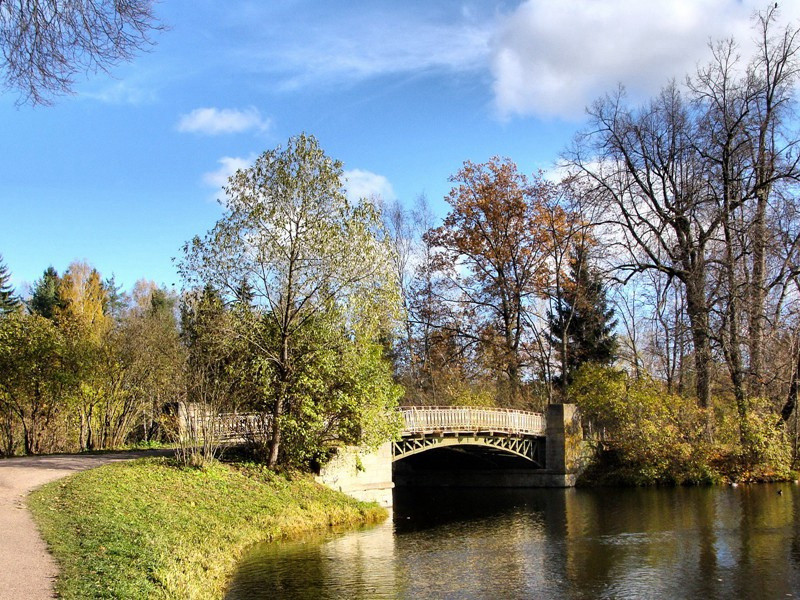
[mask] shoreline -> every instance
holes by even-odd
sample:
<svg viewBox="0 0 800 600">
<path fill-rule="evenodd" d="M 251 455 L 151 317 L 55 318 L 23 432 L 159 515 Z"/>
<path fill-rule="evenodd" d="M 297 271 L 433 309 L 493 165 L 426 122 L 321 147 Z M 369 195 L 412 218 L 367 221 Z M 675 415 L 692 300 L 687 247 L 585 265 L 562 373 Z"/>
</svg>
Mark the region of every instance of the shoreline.
<svg viewBox="0 0 800 600">
<path fill-rule="evenodd" d="M 221 598 L 242 554 L 255 543 L 288 539 L 335 526 L 348 528 L 383 521 L 388 513 L 378 506 L 359 502 L 316 483 L 307 475 L 280 475 L 252 462 L 232 465 L 217 463 L 205 469 L 184 468 L 164 459 L 143 459 L 96 468 L 44 486 L 31 493 L 27 503 L 60 569 L 55 588 L 62 598 L 106 597 L 111 598 Z"/>
</svg>

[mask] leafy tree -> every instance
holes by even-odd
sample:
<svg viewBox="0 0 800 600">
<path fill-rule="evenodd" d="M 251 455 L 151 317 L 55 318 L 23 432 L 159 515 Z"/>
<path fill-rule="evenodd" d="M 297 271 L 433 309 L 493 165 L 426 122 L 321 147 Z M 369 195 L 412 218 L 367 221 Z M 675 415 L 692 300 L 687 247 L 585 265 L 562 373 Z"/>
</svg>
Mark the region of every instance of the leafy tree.
<svg viewBox="0 0 800 600">
<path fill-rule="evenodd" d="M 587 245 L 579 242 L 574 245 L 569 263 L 570 273 L 561 288 L 561 297 L 555 299 L 554 309 L 548 314 L 551 341 L 561 364 L 560 383 L 565 386 L 571 383 L 576 370 L 585 363 L 595 363 L 602 366 L 610 366 L 615 359 L 616 343 L 614 309 L 609 307 L 600 272 L 590 264 Z"/>
<path fill-rule="evenodd" d="M 71 92 L 75 76 L 82 72 L 106 71 L 121 62 L 127 61 L 152 44 L 149 36 L 162 28 L 155 19 L 152 0 L 100 1 L 79 0 L 75 1 L 55 0 L 3 0 L 0 12 L 0 50 L 2 52 L 5 88 L 16 90 L 21 94 L 20 103 L 51 104 L 51 96 Z"/>
<path fill-rule="evenodd" d="M 65 348 L 64 337 L 52 321 L 41 316 L 12 313 L 0 320 L 0 404 L 4 412 L 10 412 L 17 417 L 22 426 L 24 451 L 27 455 L 54 449 L 48 441 L 48 429 L 65 406 L 64 401 L 73 383 L 69 373 L 64 367 Z"/>
<path fill-rule="evenodd" d="M 511 160 L 496 157 L 484 164 L 466 163 L 450 180 L 456 184 L 449 194 L 448 201 L 452 208 L 442 226 L 429 232 L 426 237 L 439 251 L 438 269 L 446 275 L 457 292 L 454 299 L 468 310 L 458 334 L 472 340 L 478 347 L 492 370 L 500 374 L 499 382 L 506 402 L 513 405 L 521 403 L 521 382 L 530 358 L 525 350 L 531 317 L 530 309 L 534 297 L 543 294 L 549 273 L 547 261 L 551 239 L 545 230 L 536 226 L 547 204 L 555 194 L 555 187 L 539 177 L 531 184 Z"/>
<path fill-rule="evenodd" d="M 184 387 L 185 349 L 181 342 L 175 309 L 177 300 L 174 295 L 150 282 L 140 281 L 134 286 L 133 301 L 121 315 L 119 321 L 106 342 L 107 370 L 106 380 L 111 383 L 118 382 L 118 386 L 108 385 L 113 394 L 107 394 L 102 408 L 103 442 L 106 447 L 121 445 L 136 428 L 141 427 L 141 434 L 147 441 L 160 435 L 160 417 L 166 405 L 180 396 Z"/>
<path fill-rule="evenodd" d="M 74 408 L 80 419 L 80 443 L 82 449 L 102 448 L 104 443 L 100 425 L 103 421 L 102 408 L 119 387 L 120 383 L 116 374 L 109 379 L 110 373 L 114 371 L 114 359 L 109 355 L 110 349 L 108 343 L 114 322 L 105 313 L 107 295 L 99 273 L 86 262 L 72 262 L 59 282 L 57 291 L 58 303 L 54 312 L 54 320 L 65 337 L 65 364 L 71 375 L 77 382 Z"/>
<path fill-rule="evenodd" d="M 10 283 L 10 274 L 7 267 L 3 262 L 1 254 L 0 256 L 0 314 L 16 311 L 20 305 L 20 301 L 15 297 L 13 288 Z"/>
<path fill-rule="evenodd" d="M 340 347 L 374 339 L 397 310 L 398 296 L 392 270 L 390 247 L 382 232 L 379 212 L 366 200 L 354 206 L 347 201 L 342 188 L 342 165 L 326 156 L 315 138 L 302 134 L 290 139 L 285 149 L 280 147 L 262 154 L 251 167 L 233 175 L 226 188 L 226 212 L 204 239 L 197 237 L 185 245 L 180 271 L 189 284 L 199 287 L 210 285 L 231 301 L 245 280 L 251 287 L 253 309 L 240 312 L 230 334 L 244 339 L 255 349 L 262 388 L 256 407 L 271 414 L 271 434 L 269 444 L 269 465 L 275 465 L 281 456 L 284 424 L 301 421 L 308 407 L 300 376 L 308 362 L 317 361 L 321 346 L 311 341 L 321 334 L 321 323 L 338 322 L 338 327 L 327 325 L 329 332 L 337 332 Z M 311 398 L 323 407 L 326 390 L 321 388 Z M 381 423 L 366 423 L 361 435 L 368 439 L 368 427 L 381 427 Z M 389 394 L 375 394 L 374 401 L 380 403 L 393 396 Z M 363 411 L 363 405 L 350 404 L 352 411 Z M 379 409 L 388 410 L 392 404 L 385 404 Z M 283 456 L 291 456 L 291 448 Z"/>
<path fill-rule="evenodd" d="M 56 310 L 59 304 L 59 299 L 58 292 L 61 280 L 56 270 L 50 265 L 44 272 L 42 277 L 34 283 L 32 295 L 28 303 L 28 310 L 33 313 L 52 320 L 55 316 Z"/>
</svg>

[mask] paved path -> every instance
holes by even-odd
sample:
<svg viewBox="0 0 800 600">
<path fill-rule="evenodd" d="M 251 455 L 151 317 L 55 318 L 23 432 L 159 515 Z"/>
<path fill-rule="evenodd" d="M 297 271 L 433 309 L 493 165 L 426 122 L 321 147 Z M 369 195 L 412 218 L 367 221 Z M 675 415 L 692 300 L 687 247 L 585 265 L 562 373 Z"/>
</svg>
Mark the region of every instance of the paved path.
<svg viewBox="0 0 800 600">
<path fill-rule="evenodd" d="M 34 600 L 54 598 L 54 580 L 57 573 L 57 567 L 37 529 L 25 504 L 26 495 L 37 487 L 75 472 L 114 462 L 147 456 L 168 454 L 173 451 L 144 451 L 89 455 L 56 455 L 13 458 L 0 460 L 0 600 Z"/>
</svg>

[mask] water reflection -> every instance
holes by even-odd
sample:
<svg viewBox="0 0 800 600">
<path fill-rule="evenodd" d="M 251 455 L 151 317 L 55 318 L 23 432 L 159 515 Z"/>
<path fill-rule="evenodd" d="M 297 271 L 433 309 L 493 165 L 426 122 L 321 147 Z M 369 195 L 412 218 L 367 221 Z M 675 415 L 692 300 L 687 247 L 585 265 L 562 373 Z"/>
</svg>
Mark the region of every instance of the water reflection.
<svg viewBox="0 0 800 600">
<path fill-rule="evenodd" d="M 763 485 L 732 488 L 557 490 L 417 489 L 396 491 L 394 520 L 371 529 L 340 535 L 328 535 L 298 542 L 260 545 L 244 558 L 231 584 L 228 598 L 565 598 L 791 598 L 800 591 L 800 526 L 797 512 L 800 493 L 796 485 Z"/>
</svg>

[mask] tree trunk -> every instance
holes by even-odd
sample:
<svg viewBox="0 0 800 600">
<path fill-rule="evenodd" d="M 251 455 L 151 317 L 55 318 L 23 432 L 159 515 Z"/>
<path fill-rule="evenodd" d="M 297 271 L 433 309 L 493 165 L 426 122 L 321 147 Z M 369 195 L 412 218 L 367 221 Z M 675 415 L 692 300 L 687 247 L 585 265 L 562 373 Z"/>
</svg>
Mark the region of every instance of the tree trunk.
<svg viewBox="0 0 800 600">
<path fill-rule="evenodd" d="M 694 358 L 696 373 L 696 393 L 699 406 L 706 409 L 710 406 L 711 392 L 710 370 L 711 356 L 707 303 L 705 297 L 705 274 L 703 266 L 697 265 L 692 277 L 685 282 L 686 288 L 686 307 L 692 333 L 694 348 Z"/>
<path fill-rule="evenodd" d="M 752 242 L 753 246 L 753 261 L 751 286 L 749 335 L 750 355 L 750 372 L 752 393 L 757 396 L 765 396 L 765 384 L 763 374 L 763 360 L 765 312 L 766 244 L 767 237 L 766 226 L 766 210 L 769 191 L 767 187 L 762 187 L 757 192 L 757 203 L 753 226 Z"/>
<path fill-rule="evenodd" d="M 788 421 L 794 411 L 795 412 L 798 393 L 798 388 L 799 384 L 798 379 L 800 375 L 800 351 L 798 352 L 797 363 L 792 374 L 791 381 L 786 401 L 781 411 L 781 417 L 776 426 L 781 426 Z"/>
</svg>

